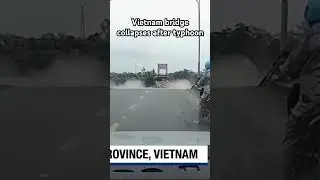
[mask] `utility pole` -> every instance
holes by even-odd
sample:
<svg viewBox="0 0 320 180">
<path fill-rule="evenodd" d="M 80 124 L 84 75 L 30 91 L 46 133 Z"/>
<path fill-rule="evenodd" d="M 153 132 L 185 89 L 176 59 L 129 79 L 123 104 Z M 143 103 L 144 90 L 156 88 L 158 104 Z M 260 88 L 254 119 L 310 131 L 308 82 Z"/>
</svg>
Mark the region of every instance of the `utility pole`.
<svg viewBox="0 0 320 180">
<path fill-rule="evenodd" d="M 135 63 L 135 74 L 137 74 L 136 67 L 137 65 Z"/>
<path fill-rule="evenodd" d="M 86 3 L 82 3 L 80 6 L 81 8 L 81 12 L 80 19 L 81 17 L 80 22 L 80 37 L 82 40 L 86 38 L 86 30 L 85 26 L 86 28 L 85 13 L 85 9 Z"/>
<path fill-rule="evenodd" d="M 280 46 L 280 50 L 282 51 L 286 48 L 287 42 L 287 36 L 288 20 L 288 0 L 281 0 L 281 29 Z"/>
<path fill-rule="evenodd" d="M 200 35 L 199 33 L 198 40 L 198 77 L 200 77 L 200 48 L 201 50 L 200 41 Z M 200 0 L 196 0 L 196 1 L 198 5 L 198 29 L 200 32 Z"/>
</svg>

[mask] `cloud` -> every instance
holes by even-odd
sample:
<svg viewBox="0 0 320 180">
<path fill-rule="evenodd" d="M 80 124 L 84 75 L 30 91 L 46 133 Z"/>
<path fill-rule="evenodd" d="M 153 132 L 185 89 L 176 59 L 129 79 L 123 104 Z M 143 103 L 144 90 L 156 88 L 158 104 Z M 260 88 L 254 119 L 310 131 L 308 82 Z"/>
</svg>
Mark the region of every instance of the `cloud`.
<svg viewBox="0 0 320 180">
<path fill-rule="evenodd" d="M 110 48 L 111 52 L 110 57 L 111 71 L 119 72 L 124 71 L 131 71 L 136 64 L 156 69 L 158 63 L 168 63 L 168 71 L 172 72 L 184 69 L 197 70 L 198 52 L 198 37 L 188 37 L 184 38 L 168 37 L 141 37 L 137 38 L 129 37 L 120 37 L 116 36 L 116 31 L 127 28 L 138 30 L 154 30 L 160 27 L 151 27 L 133 26 L 131 22 L 131 18 L 151 19 L 178 18 L 190 21 L 190 26 L 186 27 L 187 29 L 198 30 L 198 23 L 197 4 L 195 0 L 134 0 L 136 1 L 125 0 L 111 1 L 111 12 L 110 16 L 111 27 L 110 31 L 111 37 Z M 210 0 L 201 0 L 201 29 L 205 31 L 205 36 L 201 38 L 201 64 L 208 60 L 210 56 Z M 162 28 L 167 30 L 180 29 L 178 26 L 171 27 L 167 26 Z"/>
</svg>

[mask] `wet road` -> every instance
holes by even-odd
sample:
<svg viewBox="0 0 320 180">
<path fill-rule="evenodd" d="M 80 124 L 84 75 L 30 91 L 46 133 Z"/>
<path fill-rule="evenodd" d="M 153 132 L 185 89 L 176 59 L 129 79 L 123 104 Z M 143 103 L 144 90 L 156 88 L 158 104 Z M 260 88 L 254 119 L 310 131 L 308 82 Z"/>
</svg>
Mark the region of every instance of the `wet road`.
<svg viewBox="0 0 320 180">
<path fill-rule="evenodd" d="M 211 166 L 214 171 L 211 172 L 211 178 L 219 180 L 250 179 L 268 180 L 273 179 L 281 179 L 282 169 L 282 155 L 283 147 L 281 143 L 284 137 L 285 123 L 287 117 L 285 99 L 288 89 L 282 87 L 270 85 L 265 87 L 256 88 L 260 76 L 255 67 L 251 64 L 249 59 L 242 56 L 222 56 L 219 62 L 218 59 L 213 67 L 213 76 L 215 79 L 215 87 L 213 91 L 214 103 L 212 107 L 211 136 Z"/>
<path fill-rule="evenodd" d="M 208 126 L 197 126 L 193 122 L 197 117 L 197 98 L 188 90 L 166 89 L 112 89 L 110 93 L 104 88 L 5 88 L 0 91 L 0 114 L 1 124 L 0 129 L 2 146 L 1 150 L 2 162 L 7 169 L 5 175 L 13 175 L 31 179 L 37 179 L 48 176 L 54 179 L 98 179 L 103 176 L 99 173 L 106 172 L 105 151 L 105 145 L 109 138 L 108 129 L 110 124 L 113 131 L 164 130 L 176 130 L 209 131 Z M 218 81 L 229 87 L 216 87 L 213 92 L 214 100 L 211 127 L 211 167 L 215 170 L 211 172 L 212 179 L 232 180 L 237 179 L 257 179 L 262 180 L 277 179 L 281 176 L 282 150 L 282 142 L 284 130 L 284 123 L 286 119 L 285 100 L 286 89 L 277 87 L 267 87 L 259 89 L 252 87 L 239 87 L 242 83 L 248 85 L 255 84 L 256 78 L 250 76 L 251 80 L 239 70 L 229 62 L 227 68 L 220 70 L 221 74 L 214 74 Z M 228 76 L 222 75 L 223 72 L 238 72 Z M 233 83 L 237 83 L 238 87 L 230 87 Z M 110 101 L 110 121 L 108 111 Z"/>
<path fill-rule="evenodd" d="M 214 91 L 215 97 L 215 102 L 213 110 L 211 133 L 212 161 L 211 165 L 214 170 L 210 175 L 215 179 L 231 180 L 236 179 L 258 179 L 263 180 L 280 179 L 282 170 L 282 153 L 283 147 L 281 143 L 284 136 L 284 130 L 286 118 L 286 114 L 285 97 L 287 89 L 278 87 L 265 87 L 261 88 L 251 87 L 238 87 L 236 88 L 218 88 Z"/>
<path fill-rule="evenodd" d="M 117 131 L 160 130 L 177 130 L 208 131 L 209 127 L 198 126 L 192 122 L 197 118 L 197 99 L 190 90 L 144 89 L 130 90 L 126 89 L 116 90 L 111 90 L 110 95 L 107 88 L 89 87 L 2 87 L 0 91 L 0 114 L 1 124 L 0 129 L 2 146 L 1 150 L 2 162 L 7 168 L 6 175 L 35 179 L 49 176 L 55 179 L 62 179 L 66 178 L 81 179 L 88 177 L 88 179 L 97 179 L 104 176 L 106 167 L 105 156 L 106 146 L 109 139 L 108 129 L 110 124 L 114 128 L 113 124 L 118 123 Z M 110 114 L 108 112 L 110 100 L 111 101 Z"/>
<path fill-rule="evenodd" d="M 7 169 L 0 175 L 6 177 L 10 177 L 20 179 L 41 179 L 45 178 L 54 179 L 99 179 L 99 177 L 108 177 L 105 172 L 107 164 L 105 160 L 106 147 L 109 140 L 109 124 L 107 111 L 100 110 L 109 108 L 109 92 L 107 88 L 84 87 L 71 87 L 67 88 L 47 87 L 40 87 L 34 88 L 20 87 L 10 88 L 0 87 L 0 137 L 2 145 L 0 150 L 1 164 Z"/>
<path fill-rule="evenodd" d="M 137 130 L 183 130 L 206 131 L 209 127 L 200 127 L 191 122 L 196 118 L 196 98 L 188 90 L 164 89 L 138 89 L 134 90 L 122 89 L 111 90 L 110 94 L 111 107 L 110 122 L 105 118 L 109 116 L 104 109 L 108 108 L 109 100 L 109 92 L 103 88 L 9 88 L 0 90 L 1 140 L 3 145 L 1 149 L 2 161 L 8 168 L 7 173 L 22 172 L 16 176 L 37 178 L 43 173 L 53 175 L 65 175 L 67 171 L 71 177 L 81 178 L 102 172 L 106 167 L 104 160 L 105 148 L 103 144 L 109 140 L 107 129 L 110 125 L 118 123 L 118 127 L 114 126 L 116 131 Z M 268 87 L 258 89 L 254 87 L 229 88 L 215 88 L 214 93 L 214 101 L 211 128 L 211 166 L 216 170 L 210 174 L 215 179 L 222 179 L 229 180 L 241 177 L 240 179 L 278 179 L 281 173 L 281 155 L 284 124 L 286 117 L 284 99 L 286 90 L 282 88 Z M 78 173 L 81 168 L 86 170 Z"/>
<path fill-rule="evenodd" d="M 110 125 L 111 131 L 209 131 L 209 125 L 204 125 L 200 126 L 194 123 L 196 122 L 198 117 L 198 98 L 194 92 L 190 90 L 176 89 L 111 89 L 110 96 Z"/>
</svg>

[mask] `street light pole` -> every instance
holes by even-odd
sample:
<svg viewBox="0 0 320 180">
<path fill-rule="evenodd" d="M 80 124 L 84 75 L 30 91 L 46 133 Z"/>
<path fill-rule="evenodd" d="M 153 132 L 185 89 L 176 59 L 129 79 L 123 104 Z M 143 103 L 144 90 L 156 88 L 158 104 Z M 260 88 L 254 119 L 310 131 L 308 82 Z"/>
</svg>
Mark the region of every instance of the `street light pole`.
<svg viewBox="0 0 320 180">
<path fill-rule="evenodd" d="M 288 0 L 281 0 L 281 31 L 280 44 L 280 48 L 282 52 L 286 47 L 287 36 L 288 17 Z"/>
<path fill-rule="evenodd" d="M 137 69 L 136 71 L 137 67 L 137 64 L 135 64 L 135 74 L 137 74 Z"/>
<path fill-rule="evenodd" d="M 200 77 L 200 35 L 199 33 L 198 40 L 198 77 Z M 200 0 L 196 0 L 196 1 L 198 5 L 198 29 L 200 33 Z"/>
<path fill-rule="evenodd" d="M 83 2 L 80 6 L 81 8 L 81 12 L 80 27 L 80 37 L 83 41 L 86 37 L 86 25 L 85 12 L 85 8 L 87 4 L 85 1 L 84 4 Z"/>
</svg>

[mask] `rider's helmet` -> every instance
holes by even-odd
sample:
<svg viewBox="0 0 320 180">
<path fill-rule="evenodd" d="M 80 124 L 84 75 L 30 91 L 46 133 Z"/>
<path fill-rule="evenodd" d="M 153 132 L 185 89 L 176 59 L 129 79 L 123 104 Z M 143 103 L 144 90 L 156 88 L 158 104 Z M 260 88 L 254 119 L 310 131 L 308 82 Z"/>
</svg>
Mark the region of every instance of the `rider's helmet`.
<svg viewBox="0 0 320 180">
<path fill-rule="evenodd" d="M 312 25 L 316 23 L 320 23 L 320 1 L 318 0 L 308 0 L 307 4 L 305 8 L 304 17 L 306 21 L 307 21 L 309 25 Z"/>
<path fill-rule="evenodd" d="M 206 70 L 210 69 L 210 61 L 207 61 L 205 64 L 205 68 Z"/>
</svg>

